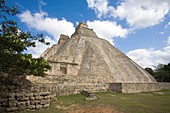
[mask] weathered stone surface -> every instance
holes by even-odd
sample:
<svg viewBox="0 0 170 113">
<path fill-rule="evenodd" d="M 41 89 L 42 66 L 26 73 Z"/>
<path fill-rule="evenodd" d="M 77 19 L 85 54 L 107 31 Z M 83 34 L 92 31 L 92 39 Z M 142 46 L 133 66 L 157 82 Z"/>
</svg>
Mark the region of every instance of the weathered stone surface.
<svg viewBox="0 0 170 113">
<path fill-rule="evenodd" d="M 35 101 L 31 101 L 30 104 L 32 105 L 36 105 L 40 104 L 41 101 L 39 100 L 33 100 Z"/>
<path fill-rule="evenodd" d="M 46 107 L 48 107 L 51 101 L 50 99 L 51 95 L 52 94 L 47 91 L 44 91 L 44 88 L 48 89 L 47 88 L 38 84 L 33 84 L 31 83 L 22 76 L 10 77 L 10 79 L 7 77 L 6 79 L 3 75 L 2 76 L 0 71 L 0 73 L 0 109 L 0 113 L 9 112 L 21 111 L 33 109 L 39 109 L 45 106 Z M 33 92 L 36 90 L 37 90 L 37 92 Z M 7 81 L 9 82 L 6 82 Z"/>
<path fill-rule="evenodd" d="M 17 100 L 12 100 L 14 101 L 8 101 L 8 106 L 11 107 L 17 107 L 15 106 L 19 103 L 18 102 Z"/>
<path fill-rule="evenodd" d="M 26 96 L 29 97 L 33 97 L 33 93 L 27 93 Z"/>
<path fill-rule="evenodd" d="M 54 97 L 49 95 L 47 96 L 45 96 L 44 99 L 50 99 Z"/>
<path fill-rule="evenodd" d="M 47 104 L 43 105 L 43 108 L 47 108 L 51 105 L 50 104 Z"/>
<path fill-rule="evenodd" d="M 11 100 L 9 101 L 15 100 L 15 97 L 11 97 L 7 99 Z"/>
<path fill-rule="evenodd" d="M 35 100 L 35 97 L 30 97 L 30 100 Z"/>
<path fill-rule="evenodd" d="M 41 104 L 44 105 L 45 104 L 49 104 L 50 102 L 50 100 L 41 100 Z"/>
<path fill-rule="evenodd" d="M 29 100 L 24 103 L 28 106 L 30 105 L 30 101 Z"/>
<path fill-rule="evenodd" d="M 4 113 L 6 110 L 6 108 L 4 107 L 0 107 L 0 113 Z"/>
<path fill-rule="evenodd" d="M 80 93 L 86 97 L 86 98 L 84 99 L 89 101 L 98 99 L 98 97 L 93 93 L 91 93 L 87 91 L 83 91 Z"/>
<path fill-rule="evenodd" d="M 28 107 L 26 108 L 31 109 L 35 109 L 35 105 L 28 105 Z"/>
<path fill-rule="evenodd" d="M 5 102 L 9 99 L 6 98 L 0 98 L 0 103 Z"/>
<path fill-rule="evenodd" d="M 5 109 L 7 110 L 5 111 L 10 112 L 17 111 L 18 109 L 18 107 L 9 107 Z"/>
<path fill-rule="evenodd" d="M 2 102 L 1 106 L 4 107 L 6 107 L 8 103 L 8 101 L 3 101 L 5 102 Z"/>
<path fill-rule="evenodd" d="M 42 92 L 41 91 L 40 96 L 46 96 L 50 94 L 50 92 Z"/>
<path fill-rule="evenodd" d="M 36 100 L 40 100 L 44 98 L 41 96 L 36 96 L 35 98 Z"/>
<path fill-rule="evenodd" d="M 36 105 L 36 100 L 33 101 L 33 100 L 29 103 L 32 105 Z"/>
<path fill-rule="evenodd" d="M 86 97 L 85 100 L 90 101 L 98 99 L 98 97 L 94 96 L 92 97 Z"/>
<path fill-rule="evenodd" d="M 33 93 L 33 96 L 38 96 L 40 94 L 36 93 Z"/>
<path fill-rule="evenodd" d="M 36 109 L 40 109 L 44 106 L 41 105 L 36 105 Z"/>
<path fill-rule="evenodd" d="M 21 104 L 21 106 L 26 104 L 26 101 L 20 101 L 22 102 L 18 102 L 18 106 L 20 106 Z"/>
</svg>

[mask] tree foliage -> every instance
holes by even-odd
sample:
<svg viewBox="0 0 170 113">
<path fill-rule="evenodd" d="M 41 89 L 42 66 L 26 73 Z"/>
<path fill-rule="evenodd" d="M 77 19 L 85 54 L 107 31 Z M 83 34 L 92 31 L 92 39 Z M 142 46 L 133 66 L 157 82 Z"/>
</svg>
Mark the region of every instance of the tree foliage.
<svg viewBox="0 0 170 113">
<path fill-rule="evenodd" d="M 45 41 L 42 34 L 39 34 L 35 36 L 32 36 L 29 32 L 25 32 L 18 28 L 17 23 L 12 20 L 11 18 L 17 14 L 19 13 L 19 12 L 16 7 L 7 7 L 4 0 L 0 0 L 0 45 L 0 72 L 4 72 L 13 75 L 25 75 L 23 74 L 29 75 L 42 76 L 46 75 L 45 72 L 46 71 L 51 68 L 47 62 L 42 58 L 33 58 L 31 54 L 24 54 L 23 52 L 29 47 L 36 47 L 36 40 L 45 44 L 50 44 L 46 42 Z"/>
<path fill-rule="evenodd" d="M 153 69 L 148 67 L 144 69 L 151 75 L 154 76 L 154 71 L 152 70 Z"/>
<path fill-rule="evenodd" d="M 166 64 L 168 65 L 164 64 L 159 64 L 155 67 L 154 71 L 150 68 L 145 68 L 145 70 L 153 76 L 157 81 L 162 82 L 170 82 L 170 63 Z"/>
</svg>

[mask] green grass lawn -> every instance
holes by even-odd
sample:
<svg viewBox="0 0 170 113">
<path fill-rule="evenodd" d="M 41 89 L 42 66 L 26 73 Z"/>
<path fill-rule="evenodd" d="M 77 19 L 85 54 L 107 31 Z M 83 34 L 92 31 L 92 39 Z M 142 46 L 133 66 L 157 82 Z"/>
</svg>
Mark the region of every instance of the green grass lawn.
<svg viewBox="0 0 170 113">
<path fill-rule="evenodd" d="M 102 106 L 103 108 L 108 107 L 112 109 L 115 109 L 124 113 L 170 113 L 170 90 L 164 90 L 162 91 L 156 92 L 142 93 L 132 94 L 112 93 L 96 93 L 96 94 L 99 98 L 99 99 L 92 101 L 85 101 L 84 99 L 85 97 L 79 94 L 66 96 L 61 96 L 57 97 L 57 101 L 54 103 L 52 103 L 49 109 L 44 109 L 37 111 L 31 111 L 19 112 L 22 113 L 62 113 L 66 111 L 68 111 L 69 107 L 76 108 L 74 109 L 84 107 L 88 109 L 89 108 L 93 108 Z"/>
</svg>

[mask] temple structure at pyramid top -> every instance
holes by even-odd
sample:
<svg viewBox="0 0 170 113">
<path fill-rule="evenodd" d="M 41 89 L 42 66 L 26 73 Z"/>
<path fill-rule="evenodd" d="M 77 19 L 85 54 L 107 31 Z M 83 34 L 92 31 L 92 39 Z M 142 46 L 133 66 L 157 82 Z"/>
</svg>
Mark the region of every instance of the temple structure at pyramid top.
<svg viewBox="0 0 170 113">
<path fill-rule="evenodd" d="M 91 84 L 100 83 L 154 83 L 157 81 L 149 74 L 137 64 L 116 48 L 107 41 L 103 39 L 98 37 L 95 32 L 91 29 L 89 29 L 87 25 L 83 23 L 79 23 L 79 24 L 75 30 L 71 37 L 70 37 L 66 35 L 60 35 L 60 40 L 59 38 L 58 44 L 53 45 L 52 47 L 47 49 L 41 56 L 45 58 L 50 64 L 53 68 L 47 73 L 50 75 L 61 77 L 63 77 L 63 79 L 67 79 L 67 82 L 74 83 L 93 83 Z"/>
</svg>

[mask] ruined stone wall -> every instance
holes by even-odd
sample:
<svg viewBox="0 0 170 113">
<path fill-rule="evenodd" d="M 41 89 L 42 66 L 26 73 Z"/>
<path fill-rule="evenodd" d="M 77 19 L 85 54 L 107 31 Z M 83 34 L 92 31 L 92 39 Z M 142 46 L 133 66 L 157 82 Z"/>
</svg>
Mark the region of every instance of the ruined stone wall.
<svg viewBox="0 0 170 113">
<path fill-rule="evenodd" d="M 1 93 L 0 104 L 0 112 L 11 112 L 16 111 L 31 110 L 44 108 L 48 108 L 50 105 L 50 103 L 53 98 L 50 94 L 49 92 L 33 93 L 26 93 L 22 92 L 24 93 L 10 93 L 6 94 L 2 93 L 4 94 Z"/>
<path fill-rule="evenodd" d="M 21 111 L 26 110 L 30 110 L 44 108 L 48 108 L 52 100 L 54 100 L 54 95 L 47 91 L 45 92 L 39 90 L 37 85 L 33 84 L 23 76 L 10 76 L 6 74 L 0 74 L 0 113 L 6 112 Z"/>
</svg>

